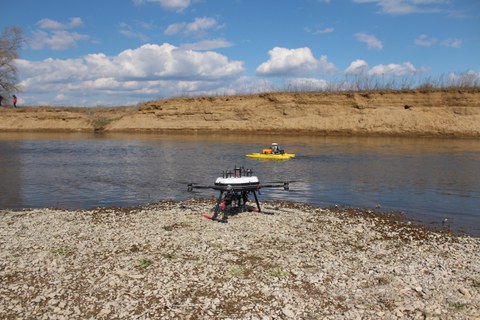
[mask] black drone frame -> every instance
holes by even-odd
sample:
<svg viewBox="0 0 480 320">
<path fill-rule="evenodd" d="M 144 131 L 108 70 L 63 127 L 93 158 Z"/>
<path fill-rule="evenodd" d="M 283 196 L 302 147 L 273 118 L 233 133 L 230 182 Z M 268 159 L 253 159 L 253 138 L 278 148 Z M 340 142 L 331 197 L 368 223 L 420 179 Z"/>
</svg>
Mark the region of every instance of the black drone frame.
<svg viewBox="0 0 480 320">
<path fill-rule="evenodd" d="M 262 212 L 258 199 L 257 194 L 258 191 L 263 188 L 282 188 L 287 192 L 289 189 L 289 182 L 273 182 L 275 183 L 267 184 L 253 183 L 229 185 L 221 184 L 217 184 L 208 186 L 198 185 L 191 183 L 187 184 L 187 190 L 191 192 L 195 189 L 211 189 L 219 191 L 220 193 L 215 206 L 213 216 L 203 215 L 205 217 L 215 221 L 226 223 L 229 216 L 248 211 Z M 250 194 L 253 194 L 256 203 L 257 209 L 247 205 L 248 198 Z"/>
</svg>

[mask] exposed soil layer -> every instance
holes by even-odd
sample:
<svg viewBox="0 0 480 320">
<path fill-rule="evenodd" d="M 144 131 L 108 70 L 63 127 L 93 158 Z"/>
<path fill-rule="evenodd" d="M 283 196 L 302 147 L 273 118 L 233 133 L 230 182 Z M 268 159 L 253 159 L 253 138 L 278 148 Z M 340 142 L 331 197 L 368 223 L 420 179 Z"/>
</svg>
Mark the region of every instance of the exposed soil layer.
<svg viewBox="0 0 480 320">
<path fill-rule="evenodd" d="M 232 132 L 337 135 L 408 136 L 480 137 L 480 88 L 464 90 L 416 90 L 330 93 L 269 93 L 241 96 L 227 96 L 184 98 L 178 98 L 147 102 L 134 107 L 100 108 L 20 107 L 16 109 L 9 107 L 0 107 L 0 131 L 117 131 L 134 132 L 139 131 Z"/>
</svg>

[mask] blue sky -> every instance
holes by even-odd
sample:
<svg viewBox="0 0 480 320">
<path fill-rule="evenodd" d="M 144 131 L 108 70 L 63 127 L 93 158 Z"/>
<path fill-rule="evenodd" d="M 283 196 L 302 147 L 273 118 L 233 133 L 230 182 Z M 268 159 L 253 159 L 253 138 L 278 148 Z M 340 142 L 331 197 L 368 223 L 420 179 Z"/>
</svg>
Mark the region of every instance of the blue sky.
<svg viewBox="0 0 480 320">
<path fill-rule="evenodd" d="M 378 79 L 413 85 L 426 80 L 449 81 L 459 74 L 468 75 L 480 80 L 480 0 L 426 0 L 94 0 L 2 0 L 0 27 L 15 25 L 21 27 L 27 40 L 16 62 L 22 87 L 19 97 L 20 105 L 92 106 L 111 105 L 132 105 L 145 101 L 180 96 L 245 94 L 276 90 L 329 90 L 354 79 Z"/>
</svg>

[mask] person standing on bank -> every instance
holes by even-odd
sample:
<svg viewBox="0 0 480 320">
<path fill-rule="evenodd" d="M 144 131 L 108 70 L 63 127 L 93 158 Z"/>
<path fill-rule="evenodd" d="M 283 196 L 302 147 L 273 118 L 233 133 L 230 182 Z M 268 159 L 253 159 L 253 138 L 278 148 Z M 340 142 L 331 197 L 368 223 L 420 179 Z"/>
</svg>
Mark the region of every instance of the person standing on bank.
<svg viewBox="0 0 480 320">
<path fill-rule="evenodd" d="M 0 106 L 2 106 L 3 95 L 2 97 L 0 94 Z"/>
<path fill-rule="evenodd" d="M 13 99 L 13 104 L 14 108 L 16 108 L 17 100 L 17 99 L 16 95 L 11 96 L 13 97 L 12 101 Z"/>
</svg>

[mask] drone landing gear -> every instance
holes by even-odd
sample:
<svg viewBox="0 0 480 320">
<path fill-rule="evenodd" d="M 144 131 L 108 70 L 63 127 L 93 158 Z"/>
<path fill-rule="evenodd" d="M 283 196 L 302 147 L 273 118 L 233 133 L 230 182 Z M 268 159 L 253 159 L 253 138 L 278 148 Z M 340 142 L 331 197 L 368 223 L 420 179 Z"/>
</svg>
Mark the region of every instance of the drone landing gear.
<svg viewBox="0 0 480 320">
<path fill-rule="evenodd" d="M 236 191 L 230 190 L 224 191 L 222 190 L 217 200 L 216 207 L 215 205 L 213 216 L 203 215 L 206 218 L 216 221 L 226 223 L 229 216 L 237 214 L 243 212 L 251 212 L 253 211 L 258 212 L 262 212 L 260 206 L 257 195 L 255 191 Z M 256 208 L 249 205 L 247 205 L 248 197 L 251 192 L 255 199 L 256 204 Z"/>
</svg>

